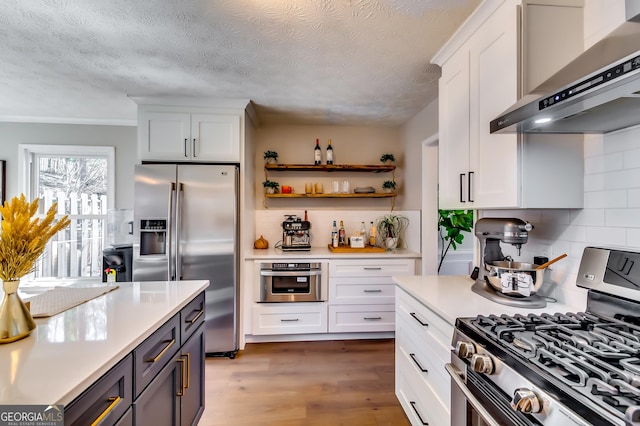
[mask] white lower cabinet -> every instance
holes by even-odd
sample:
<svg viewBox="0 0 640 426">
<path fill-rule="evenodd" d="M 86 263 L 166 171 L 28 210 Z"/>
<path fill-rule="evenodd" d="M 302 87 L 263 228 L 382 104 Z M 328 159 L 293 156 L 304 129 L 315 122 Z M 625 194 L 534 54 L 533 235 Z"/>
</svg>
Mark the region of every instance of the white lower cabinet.
<svg viewBox="0 0 640 426">
<path fill-rule="evenodd" d="M 328 332 L 389 332 L 395 330 L 395 285 L 391 277 L 395 275 L 415 275 L 415 261 L 411 259 L 332 259 L 329 264 L 329 317 Z"/>
<path fill-rule="evenodd" d="M 443 366 L 450 360 L 450 343 L 453 335 L 454 327 L 423 304 L 401 289 L 397 289 L 396 310 L 396 363 L 395 367 L 396 381 L 396 394 L 412 424 L 417 425 L 427 424 L 448 426 L 450 422 L 450 379 Z"/>
<path fill-rule="evenodd" d="M 327 306 L 325 302 L 298 302 L 294 303 L 254 303 L 253 307 L 252 318 L 253 321 L 252 328 L 254 335 L 275 335 L 325 333 L 327 332 Z"/>
</svg>

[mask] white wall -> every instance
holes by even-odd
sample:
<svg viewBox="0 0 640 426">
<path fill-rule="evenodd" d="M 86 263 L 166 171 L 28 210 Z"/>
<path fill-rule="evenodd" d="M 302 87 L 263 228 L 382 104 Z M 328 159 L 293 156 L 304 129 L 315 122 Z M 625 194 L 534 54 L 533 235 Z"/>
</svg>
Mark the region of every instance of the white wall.
<svg viewBox="0 0 640 426">
<path fill-rule="evenodd" d="M 114 146 L 116 161 L 116 198 L 114 207 L 120 209 L 133 208 L 133 166 L 136 160 L 136 127 L 91 125 L 55 124 L 29 123 L 14 123 L 0 122 L 0 158 L 7 161 L 6 177 L 7 181 L 7 199 L 20 194 L 18 178 L 18 144 L 86 145 L 99 146 Z"/>
<path fill-rule="evenodd" d="M 529 242 L 523 246 L 522 255 L 519 260 L 530 262 L 535 255 L 540 255 L 543 250 L 547 249 L 551 258 L 566 252 L 569 256 L 552 266 L 551 278 L 557 283 L 554 293 L 559 300 L 582 305 L 586 297 L 586 291 L 575 286 L 577 272 L 584 247 L 595 246 L 626 248 L 636 251 L 640 250 L 640 127 L 603 135 L 585 135 L 585 208 L 581 210 L 530 210 L 508 211 L 482 211 L 485 217 L 518 217 L 531 222 L 535 227 L 530 234 Z M 508 247 L 504 253 L 514 255 L 514 250 Z"/>
</svg>

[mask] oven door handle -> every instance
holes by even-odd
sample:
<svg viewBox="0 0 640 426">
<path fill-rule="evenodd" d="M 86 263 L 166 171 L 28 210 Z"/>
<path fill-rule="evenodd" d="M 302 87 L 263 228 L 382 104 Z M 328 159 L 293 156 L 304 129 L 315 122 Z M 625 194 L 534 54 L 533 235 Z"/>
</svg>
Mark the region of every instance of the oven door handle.
<svg viewBox="0 0 640 426">
<path fill-rule="evenodd" d="M 484 408 L 482 404 L 470 391 L 467 387 L 462 378 L 462 373 L 454 367 L 450 362 L 444 365 L 447 372 L 448 372 L 457 388 L 463 393 L 467 401 L 473 408 L 488 426 L 501 426 L 501 424 L 493 419 L 490 413 Z"/>
<path fill-rule="evenodd" d="M 279 271 L 265 270 L 261 270 L 260 273 L 261 276 L 316 276 L 321 275 L 321 270 L 301 271 Z"/>
</svg>

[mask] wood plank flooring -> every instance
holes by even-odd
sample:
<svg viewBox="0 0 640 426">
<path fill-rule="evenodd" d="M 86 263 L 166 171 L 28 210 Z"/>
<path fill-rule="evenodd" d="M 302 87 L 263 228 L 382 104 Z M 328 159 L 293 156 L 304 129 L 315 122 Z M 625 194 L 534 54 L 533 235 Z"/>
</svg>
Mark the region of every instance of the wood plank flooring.
<svg viewBox="0 0 640 426">
<path fill-rule="evenodd" d="M 199 424 L 203 426 L 229 426 L 243 425 L 262 426 L 329 425 L 368 426 L 385 425 L 402 426 L 410 424 L 394 393 L 394 340 L 390 339 L 368 340 L 269 343 L 247 344 L 244 351 L 240 351 L 235 359 L 221 358 L 207 358 L 205 362 L 206 385 L 205 390 L 206 408 Z"/>
</svg>

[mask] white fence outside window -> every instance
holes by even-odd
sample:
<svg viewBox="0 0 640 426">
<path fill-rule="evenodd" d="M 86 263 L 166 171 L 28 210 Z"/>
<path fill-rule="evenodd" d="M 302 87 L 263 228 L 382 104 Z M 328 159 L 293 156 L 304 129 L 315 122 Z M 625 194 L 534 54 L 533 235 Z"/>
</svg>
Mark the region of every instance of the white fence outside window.
<svg viewBox="0 0 640 426">
<path fill-rule="evenodd" d="M 55 235 L 48 243 L 42 256 L 36 265 L 33 278 L 100 278 L 102 274 L 102 254 L 104 239 L 104 233 L 106 229 L 107 199 L 106 195 L 57 192 L 49 190 L 44 190 L 41 203 L 44 213 L 57 201 L 58 218 L 67 213 L 71 222 L 69 226 Z"/>
</svg>

